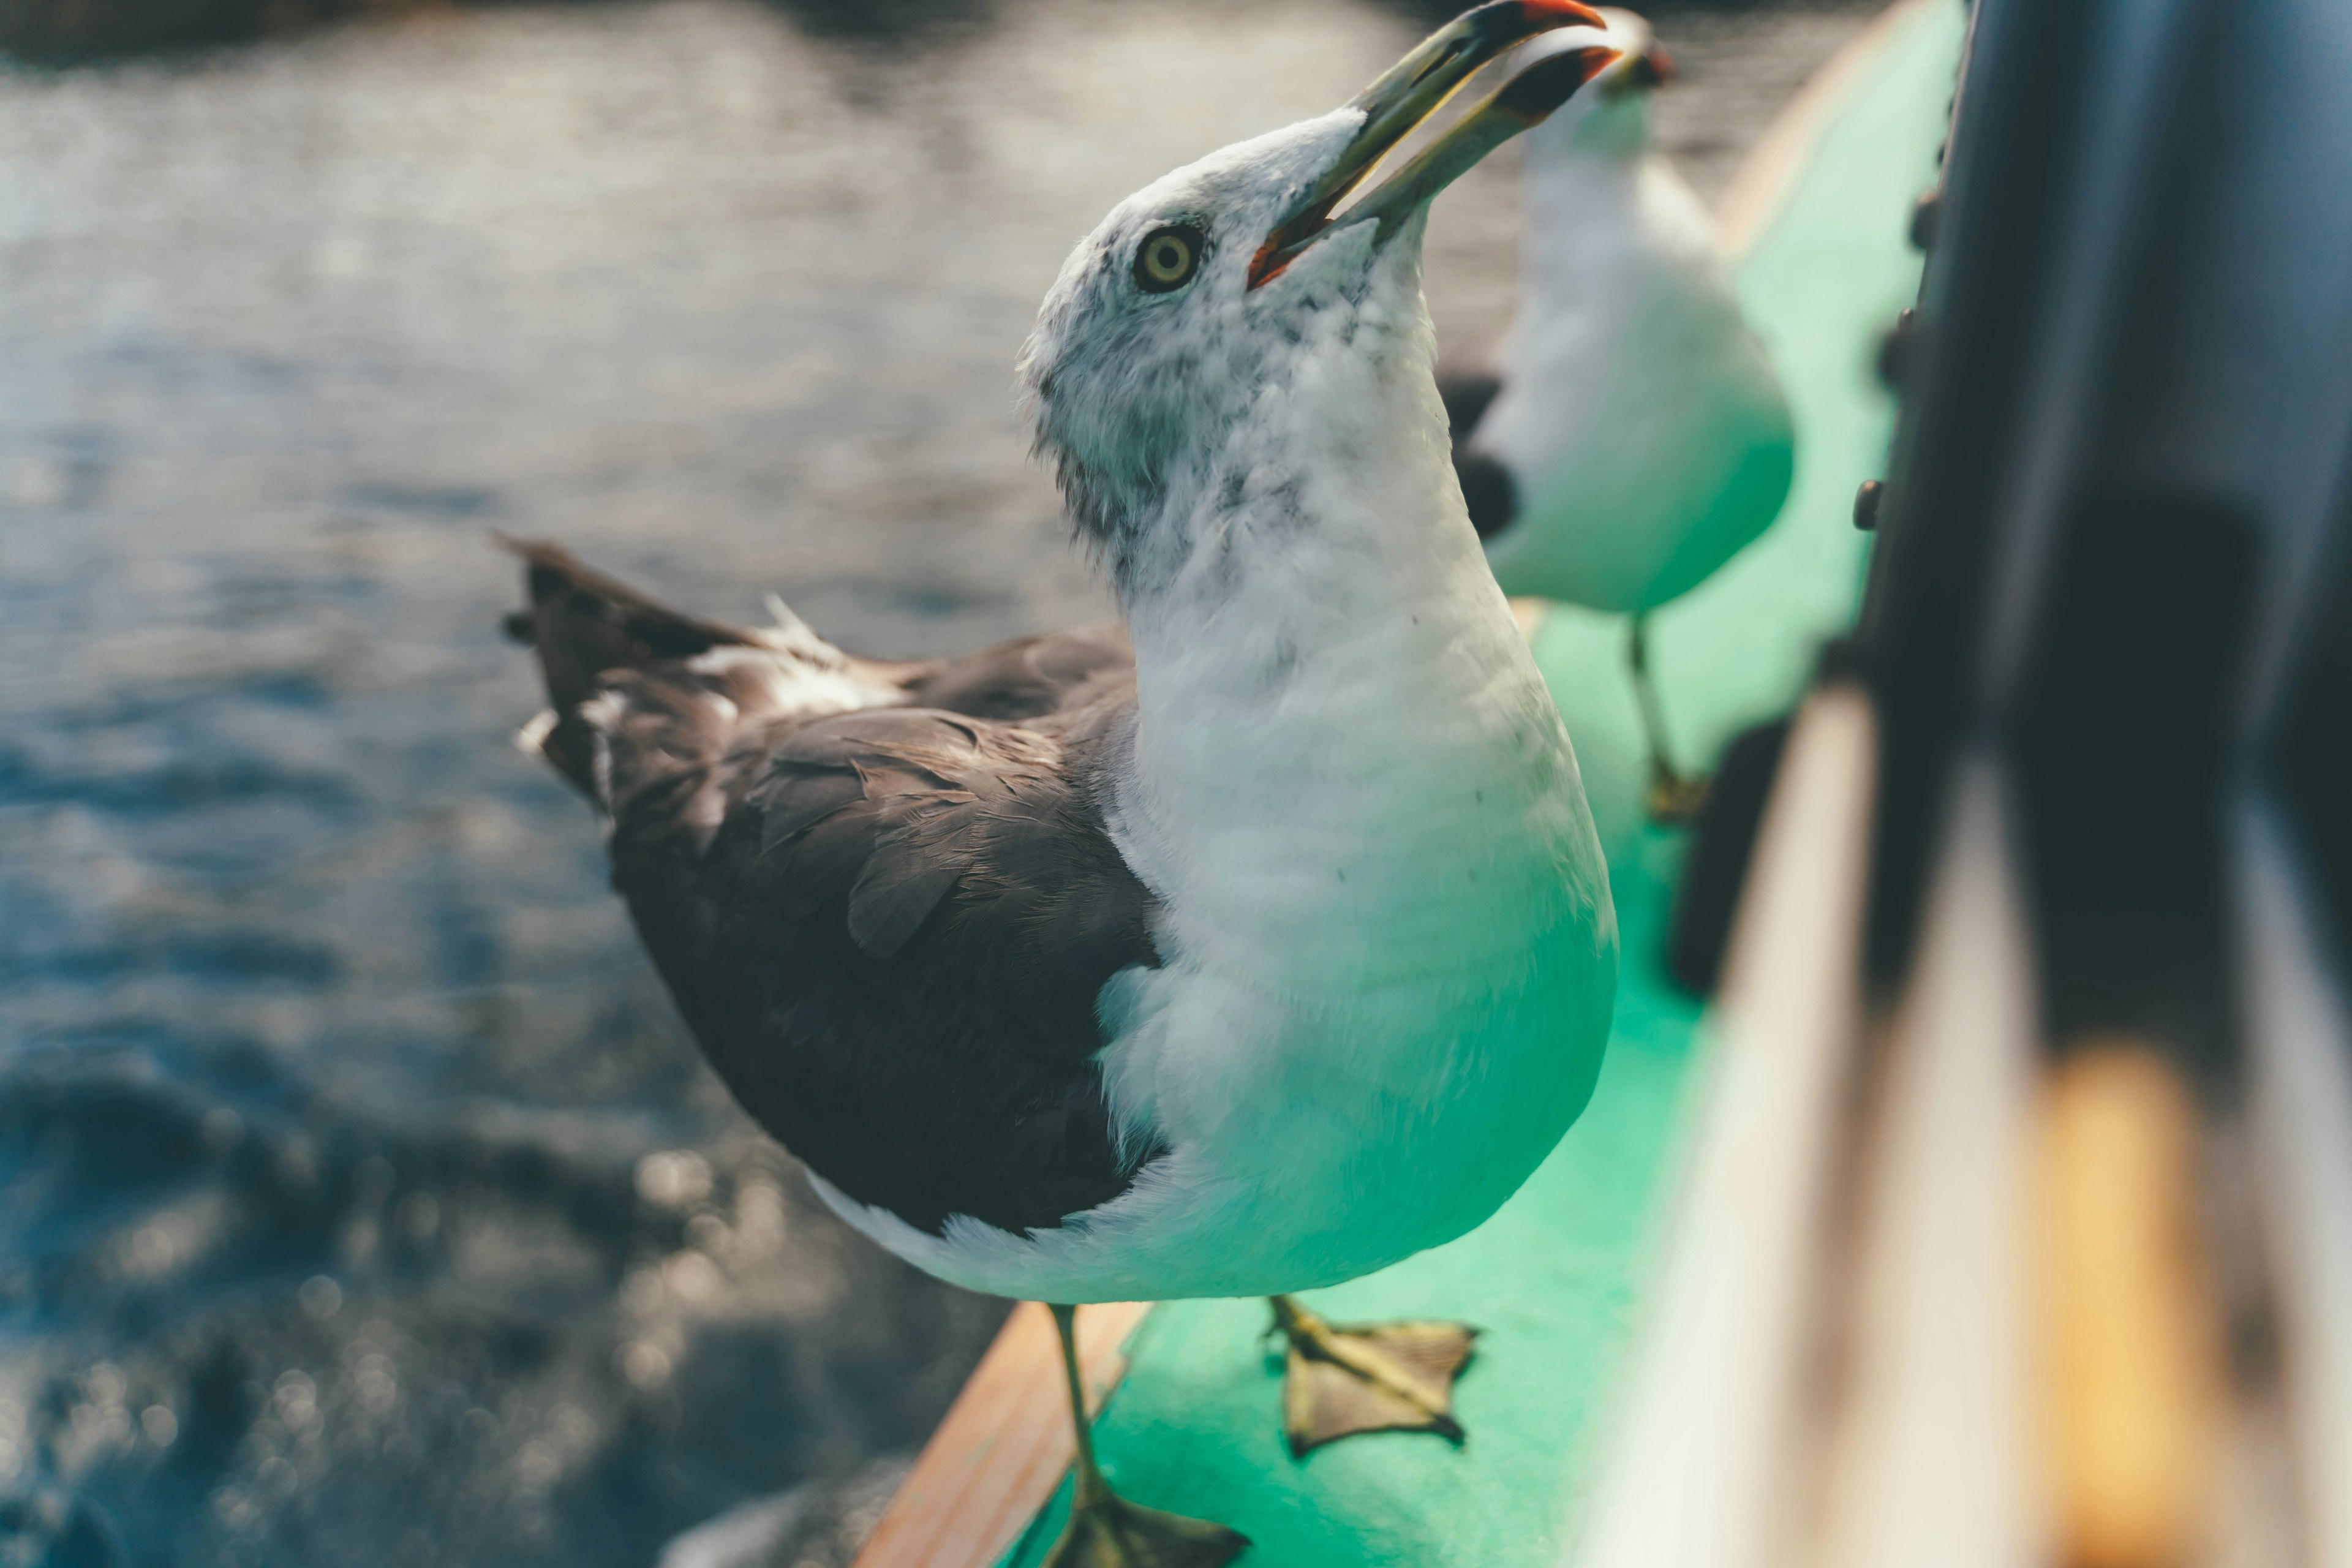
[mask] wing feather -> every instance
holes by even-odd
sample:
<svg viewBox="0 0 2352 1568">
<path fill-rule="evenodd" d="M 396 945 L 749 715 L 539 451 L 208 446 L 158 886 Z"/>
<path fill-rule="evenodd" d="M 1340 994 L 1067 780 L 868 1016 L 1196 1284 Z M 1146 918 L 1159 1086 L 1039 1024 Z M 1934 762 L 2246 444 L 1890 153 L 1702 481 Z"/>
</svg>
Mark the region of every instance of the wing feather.
<svg viewBox="0 0 2352 1568">
<path fill-rule="evenodd" d="M 1106 1043 L 1095 1004 L 1106 980 L 1126 967 L 1154 964 L 1151 899 L 1108 839 L 1102 801 L 1133 715 L 1132 651 L 1117 629 L 1024 639 L 949 663 L 886 665 L 850 658 L 802 626 L 758 634 L 677 615 L 545 544 L 514 544 L 529 563 L 533 610 L 518 620 L 537 647 L 557 718 L 541 749 L 609 812 L 614 881 L 699 1045 L 746 1109 L 793 1152 L 844 1192 L 935 1232 L 958 1213 L 1013 1231 L 1051 1226 L 1123 1193 L 1154 1149 L 1148 1131 L 1112 1127 L 1096 1058 Z"/>
<path fill-rule="evenodd" d="M 615 825 L 615 878 L 706 1052 L 751 1112 L 837 1187 L 932 1230 L 958 1212 L 1013 1230 L 1045 1227 L 1124 1192 L 1150 1145 L 1133 1152 L 1111 1123 L 1095 1058 L 1104 1043 L 1094 998 L 1118 969 L 1159 962 L 1150 936 L 1150 898 L 1109 843 L 1093 787 L 1116 731 L 1131 716 L 1131 695 L 1045 729 L 908 708 L 857 712 L 798 724 L 762 751 L 737 746 L 727 816 L 704 852 L 627 821 Z"/>
</svg>

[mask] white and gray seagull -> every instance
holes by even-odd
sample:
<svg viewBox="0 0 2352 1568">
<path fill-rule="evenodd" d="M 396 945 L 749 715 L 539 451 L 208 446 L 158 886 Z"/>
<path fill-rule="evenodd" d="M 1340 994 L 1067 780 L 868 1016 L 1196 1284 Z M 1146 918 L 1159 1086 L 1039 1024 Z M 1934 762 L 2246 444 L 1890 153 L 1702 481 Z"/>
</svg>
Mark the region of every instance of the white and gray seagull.
<svg viewBox="0 0 2352 1568">
<path fill-rule="evenodd" d="M 1690 816 L 1704 790 L 1675 767 L 1647 657 L 1647 615 L 1706 580 L 1767 529 L 1780 510 L 1793 475 L 1793 427 L 1785 395 L 1763 347 L 1742 317 L 1707 210 L 1651 141 L 1650 92 L 1672 76 L 1671 62 L 1641 16 L 1604 8 L 1618 60 L 1528 139 L 1519 308 L 1503 352 L 1503 376 L 1449 376 L 1444 388 L 1469 510 L 1505 590 L 1628 615 L 1631 676 L 1650 752 L 1649 810 L 1664 821 Z"/>
<path fill-rule="evenodd" d="M 1556 1145 L 1591 1094 L 1612 1009 L 1617 939 L 1605 868 L 1567 733 L 1481 552 L 1450 462 L 1419 265 L 1429 201 L 1475 160 L 1565 100 L 1615 55 L 1599 43 L 1539 60 L 1342 211 L 1373 166 L 1477 69 L 1536 32 L 1598 20 L 1572 0 L 1494 0 L 1447 26 L 1341 110 L 1218 152 L 1122 201 L 1062 268 L 1021 362 L 1038 444 L 1123 610 L 1125 628 L 1034 637 L 954 661 L 888 664 L 847 656 L 780 609 L 775 627 L 744 629 L 673 613 L 545 544 L 522 544 L 530 606 L 514 624 L 537 647 L 551 705 L 525 737 L 593 800 L 607 826 L 614 879 L 688 1023 L 719 1075 L 849 1223 L 923 1269 L 969 1289 L 1055 1303 L 1066 1350 L 1074 1302 L 1270 1294 L 1292 1350 L 1284 1408 L 1296 1449 L 1355 1431 L 1426 1427 L 1459 1436 L 1447 1407 L 1471 1331 L 1454 1323 L 1334 1328 L 1286 1294 L 1352 1279 L 1459 1236 L 1492 1215 Z M 1231 1530 L 1129 1504 L 1103 1482 L 1076 1403 L 1079 1485 L 1056 1567 L 1221 1564 L 1245 1543 Z"/>
</svg>

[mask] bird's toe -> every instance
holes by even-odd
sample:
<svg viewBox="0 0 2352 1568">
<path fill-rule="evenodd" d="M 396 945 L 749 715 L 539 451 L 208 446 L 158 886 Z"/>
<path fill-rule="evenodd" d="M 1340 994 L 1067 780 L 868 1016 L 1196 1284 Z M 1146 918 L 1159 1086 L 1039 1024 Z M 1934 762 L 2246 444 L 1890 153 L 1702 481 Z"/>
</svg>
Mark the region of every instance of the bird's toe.
<svg viewBox="0 0 2352 1568">
<path fill-rule="evenodd" d="M 1476 1329 L 1452 1321 L 1410 1321 L 1343 1327 L 1331 1324 L 1299 1306 L 1276 1302 L 1277 1329 L 1286 1340 L 1283 1425 L 1294 1457 L 1341 1437 L 1377 1431 L 1433 1431 L 1458 1444 L 1465 1431 L 1450 1412 L 1452 1386 L 1471 1354 Z"/>
</svg>

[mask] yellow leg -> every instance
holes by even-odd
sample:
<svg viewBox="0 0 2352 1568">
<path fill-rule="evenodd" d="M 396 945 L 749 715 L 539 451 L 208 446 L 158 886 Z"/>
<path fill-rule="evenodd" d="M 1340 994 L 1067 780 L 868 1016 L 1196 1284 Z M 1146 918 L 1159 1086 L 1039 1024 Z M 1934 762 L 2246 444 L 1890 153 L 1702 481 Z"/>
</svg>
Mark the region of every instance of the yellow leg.
<svg viewBox="0 0 2352 1568">
<path fill-rule="evenodd" d="M 1628 647 L 1628 663 L 1649 755 L 1649 776 L 1644 797 L 1645 808 L 1652 820 L 1664 826 L 1685 825 L 1696 819 L 1706 797 L 1707 780 L 1683 774 L 1673 763 L 1666 733 L 1662 704 L 1649 668 L 1645 612 L 1631 616 Z"/>
<path fill-rule="evenodd" d="M 1075 1341 L 1075 1309 L 1066 1305 L 1051 1306 L 1059 1333 L 1076 1438 L 1075 1485 L 1069 1521 L 1043 1568 L 1221 1568 L 1248 1546 L 1247 1538 L 1220 1524 L 1140 1507 L 1118 1496 L 1096 1463 Z"/>
</svg>

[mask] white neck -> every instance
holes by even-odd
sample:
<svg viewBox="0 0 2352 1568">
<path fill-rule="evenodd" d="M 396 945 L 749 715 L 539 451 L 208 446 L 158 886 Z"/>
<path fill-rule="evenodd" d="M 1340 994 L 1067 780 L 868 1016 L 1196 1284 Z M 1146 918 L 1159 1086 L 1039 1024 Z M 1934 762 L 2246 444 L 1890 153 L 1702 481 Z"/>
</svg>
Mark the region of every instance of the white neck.
<svg viewBox="0 0 2352 1568">
<path fill-rule="evenodd" d="M 1595 88 L 1528 133 L 1527 156 L 1530 173 L 1565 164 L 1611 163 L 1624 165 L 1636 162 L 1650 149 L 1649 95 L 1642 89 Z"/>
<path fill-rule="evenodd" d="M 1191 510 L 1191 555 L 1171 581 L 1128 605 L 1140 694 L 1133 769 L 1121 780 L 1118 831 L 1130 860 L 1181 922 L 1162 939 L 1191 960 L 1293 994 L 1494 975 L 1570 897 L 1591 900 L 1599 852 L 1560 719 L 1484 560 L 1453 474 L 1433 378 L 1433 339 L 1412 275 L 1387 310 L 1373 300 L 1317 319 L 1295 363 L 1171 507 Z"/>
</svg>

